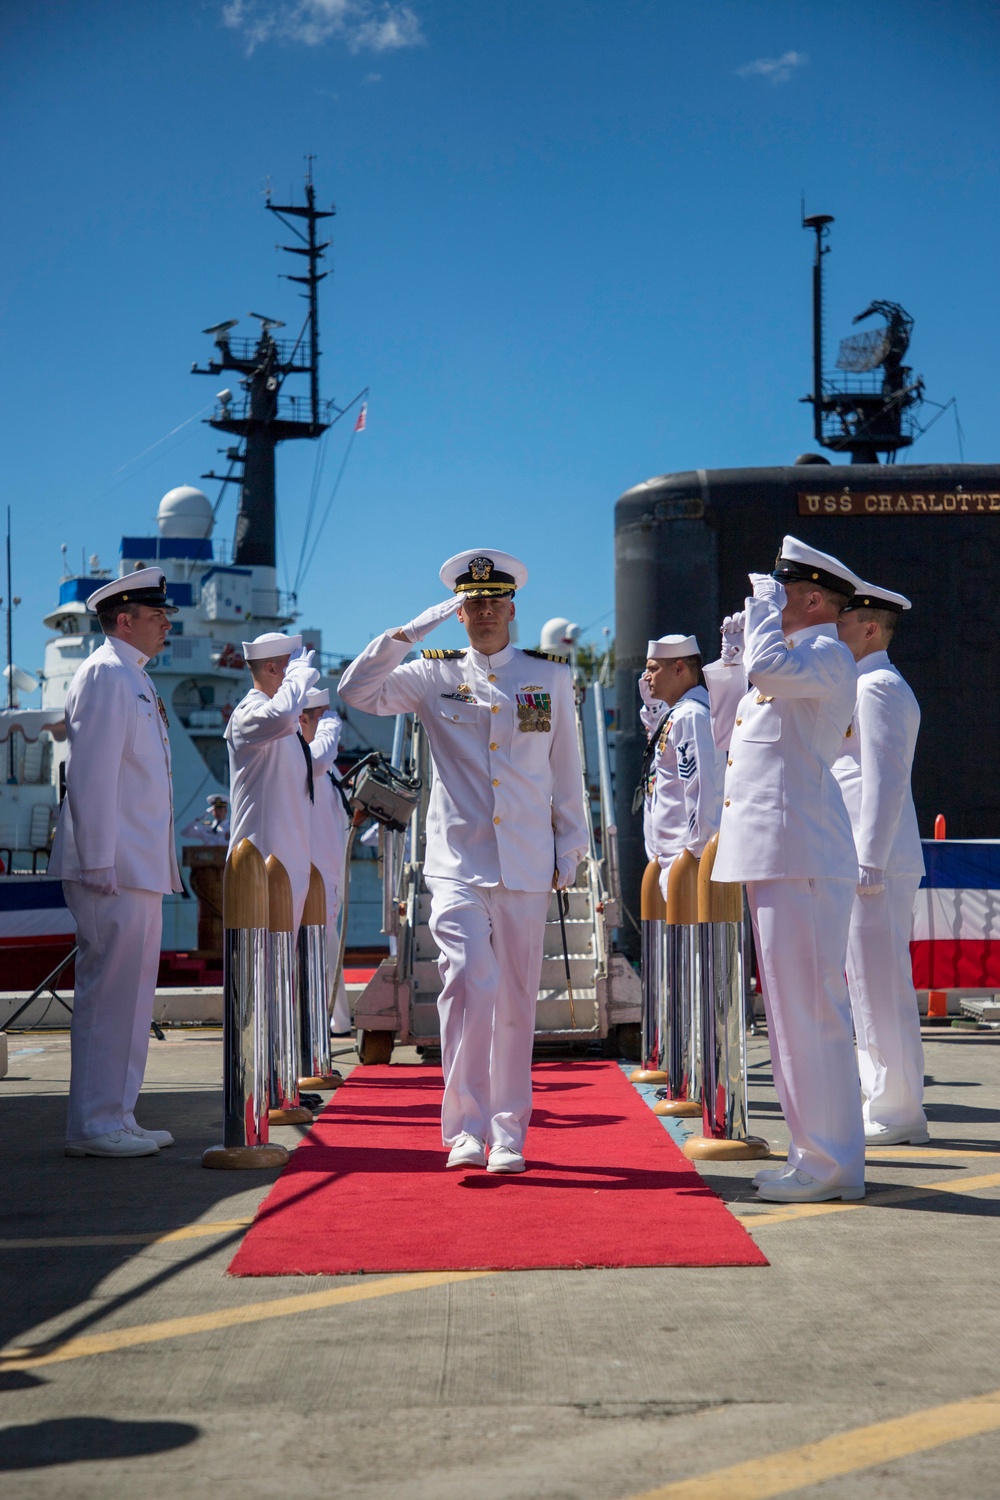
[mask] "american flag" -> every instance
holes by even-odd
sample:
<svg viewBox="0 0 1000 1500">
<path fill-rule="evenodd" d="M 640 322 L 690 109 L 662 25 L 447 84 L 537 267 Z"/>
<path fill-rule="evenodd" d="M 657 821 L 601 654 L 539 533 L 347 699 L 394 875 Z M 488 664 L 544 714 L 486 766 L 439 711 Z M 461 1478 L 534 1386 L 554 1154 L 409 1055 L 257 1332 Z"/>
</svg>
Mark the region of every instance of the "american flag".
<svg viewBox="0 0 1000 1500">
<path fill-rule="evenodd" d="M 366 426 L 367 410 L 367 402 L 363 402 L 361 406 L 353 431 L 356 433 L 365 430 Z"/>
</svg>

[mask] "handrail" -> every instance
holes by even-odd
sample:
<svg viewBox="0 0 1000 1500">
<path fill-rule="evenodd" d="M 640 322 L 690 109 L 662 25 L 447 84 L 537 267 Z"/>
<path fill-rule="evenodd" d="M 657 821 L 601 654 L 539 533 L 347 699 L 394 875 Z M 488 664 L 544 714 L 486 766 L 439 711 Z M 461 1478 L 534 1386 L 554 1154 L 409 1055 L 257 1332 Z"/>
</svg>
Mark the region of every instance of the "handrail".
<svg viewBox="0 0 1000 1500">
<path fill-rule="evenodd" d="M 620 905 L 621 897 L 620 871 L 618 862 L 617 831 L 613 786 L 604 702 L 604 689 L 599 681 L 593 684 L 595 716 L 595 725 L 598 756 L 601 811 L 602 845 L 608 894 L 611 900 Z"/>
</svg>

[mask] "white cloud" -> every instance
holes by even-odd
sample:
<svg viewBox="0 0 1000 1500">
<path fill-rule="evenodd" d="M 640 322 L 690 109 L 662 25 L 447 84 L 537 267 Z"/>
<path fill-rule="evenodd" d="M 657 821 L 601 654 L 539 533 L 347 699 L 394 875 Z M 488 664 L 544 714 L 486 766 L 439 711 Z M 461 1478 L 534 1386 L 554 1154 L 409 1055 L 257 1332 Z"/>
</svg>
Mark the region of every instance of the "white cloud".
<svg viewBox="0 0 1000 1500">
<path fill-rule="evenodd" d="M 274 40 L 295 41 L 310 47 L 318 46 L 330 40 L 341 40 L 353 54 L 365 51 L 380 53 L 421 45 L 424 41 L 419 18 L 410 6 L 397 0 L 227 0 L 222 9 L 222 24 L 243 34 L 248 54 L 264 43 Z"/>
<path fill-rule="evenodd" d="M 778 58 L 760 58 L 749 62 L 736 69 L 737 76 L 752 77 L 757 76 L 765 78 L 773 84 L 780 84 L 788 81 L 796 70 L 808 64 L 810 58 L 805 54 L 790 50 Z"/>
<path fill-rule="evenodd" d="M 369 85 L 375 84 L 381 82 L 382 78 L 381 73 L 375 72 L 369 72 L 364 77 L 362 81 L 364 84 Z"/>
</svg>

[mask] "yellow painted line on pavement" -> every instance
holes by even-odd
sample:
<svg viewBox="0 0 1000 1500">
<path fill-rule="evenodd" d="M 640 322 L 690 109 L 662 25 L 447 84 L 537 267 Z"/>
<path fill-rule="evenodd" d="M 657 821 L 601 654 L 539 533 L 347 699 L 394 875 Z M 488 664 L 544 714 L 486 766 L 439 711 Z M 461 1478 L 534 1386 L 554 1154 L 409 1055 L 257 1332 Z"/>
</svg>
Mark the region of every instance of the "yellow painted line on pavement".
<svg viewBox="0 0 1000 1500">
<path fill-rule="evenodd" d="M 773 1211 L 745 1208 L 736 1208 L 732 1210 L 746 1227 L 762 1228 L 793 1221 L 916 1200 L 940 1193 L 968 1193 L 1000 1187 L 1000 1172 L 973 1177 L 964 1177 L 921 1186 L 905 1187 L 882 1193 L 876 1193 L 860 1201 L 777 1205 Z"/>
<path fill-rule="evenodd" d="M 253 1222 L 252 1217 L 190 1224 L 170 1231 L 157 1231 L 148 1233 L 0 1239 L 0 1250 L 15 1250 L 62 1248 L 90 1248 L 121 1245 L 146 1245 L 201 1238 L 238 1231 L 249 1227 Z"/>
<path fill-rule="evenodd" d="M 811 1443 L 648 1490 L 628 1500 L 734 1500 L 768 1500 L 832 1479 L 942 1446 L 952 1442 L 1000 1429 L 1000 1389 L 965 1401 L 943 1405 L 855 1429 Z"/>
<path fill-rule="evenodd" d="M 68 1339 L 64 1344 L 51 1340 L 34 1347 L 14 1348 L 0 1352 L 0 1373 L 30 1369 L 181 1337 L 283 1317 L 386 1296 L 472 1280 L 496 1274 L 491 1271 L 461 1271 L 405 1274 L 360 1282 L 344 1287 L 217 1310 L 209 1313 L 176 1318 Z"/>
</svg>

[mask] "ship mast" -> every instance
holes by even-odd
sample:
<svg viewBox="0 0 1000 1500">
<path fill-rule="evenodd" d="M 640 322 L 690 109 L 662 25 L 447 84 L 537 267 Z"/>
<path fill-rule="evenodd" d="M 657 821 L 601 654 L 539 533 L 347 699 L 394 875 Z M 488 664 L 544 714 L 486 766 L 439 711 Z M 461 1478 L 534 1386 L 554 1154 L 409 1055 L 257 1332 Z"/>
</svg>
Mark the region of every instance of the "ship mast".
<svg viewBox="0 0 1000 1500">
<path fill-rule="evenodd" d="M 245 396 L 235 401 L 231 391 L 220 392 L 210 426 L 241 439 L 243 447 L 226 449 L 231 471 L 224 476 L 211 472 L 201 477 L 241 485 L 241 496 L 236 520 L 232 560 L 235 565 L 276 567 L 276 520 L 275 449 L 281 441 L 318 438 L 331 424 L 333 405 L 321 402 L 319 382 L 318 285 L 328 273 L 318 268 L 330 241 L 317 242 L 317 222 L 335 214 L 335 208 L 317 209 L 310 156 L 305 185 L 305 205 L 273 204 L 268 188 L 266 206 L 301 243 L 280 247 L 288 253 L 303 257 L 306 273 L 284 277 L 303 285 L 309 311 L 296 341 L 276 339 L 271 331 L 285 326 L 281 321 L 256 313 L 248 314 L 261 322 L 257 339 L 234 339 L 230 332 L 239 320 L 231 319 L 203 330 L 214 337 L 217 354 L 203 367 L 192 365 L 192 373 L 217 376 L 229 370 L 238 373 Z M 309 376 L 309 400 L 280 394 L 286 377 L 297 374 Z"/>
</svg>

